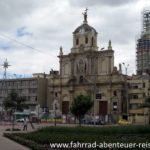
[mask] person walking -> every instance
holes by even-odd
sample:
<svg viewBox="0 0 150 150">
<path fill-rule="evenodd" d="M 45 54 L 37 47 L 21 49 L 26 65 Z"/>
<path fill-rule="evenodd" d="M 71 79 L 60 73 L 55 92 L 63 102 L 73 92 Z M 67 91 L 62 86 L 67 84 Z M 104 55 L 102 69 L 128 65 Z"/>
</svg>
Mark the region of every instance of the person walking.
<svg viewBox="0 0 150 150">
<path fill-rule="evenodd" d="M 32 129 L 36 129 L 35 128 L 31 120 L 29 122 L 32 128 Z"/>
<path fill-rule="evenodd" d="M 28 121 L 26 117 L 24 120 L 23 127 L 23 131 L 27 131 L 27 129 Z"/>
<path fill-rule="evenodd" d="M 35 128 L 32 122 L 32 117 L 30 115 L 29 120 L 29 122 L 32 128 L 32 129 L 36 129 Z"/>
</svg>

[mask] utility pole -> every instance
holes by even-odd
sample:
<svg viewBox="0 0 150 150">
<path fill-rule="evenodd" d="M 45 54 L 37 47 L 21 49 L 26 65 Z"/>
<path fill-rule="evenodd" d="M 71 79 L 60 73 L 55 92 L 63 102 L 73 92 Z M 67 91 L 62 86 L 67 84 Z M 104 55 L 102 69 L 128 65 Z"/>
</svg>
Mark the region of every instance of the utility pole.
<svg viewBox="0 0 150 150">
<path fill-rule="evenodd" d="M 2 65 L 0 66 L 3 66 L 4 70 L 4 72 L 3 79 L 7 79 L 7 73 L 6 75 L 7 71 L 6 73 L 8 67 L 12 65 L 9 65 L 7 59 L 7 57 L 6 59 Z"/>
<path fill-rule="evenodd" d="M 55 102 L 54 108 L 55 110 L 54 111 L 55 115 L 54 122 L 54 126 L 56 126 L 56 116 L 57 104 Z"/>
<path fill-rule="evenodd" d="M 1 90 L 1 94 L 3 98 L 2 103 L 1 101 L 2 106 L 1 104 L 2 110 L 2 119 L 3 117 L 3 102 L 5 98 L 5 94 L 7 96 L 8 95 L 7 82 L 7 68 L 10 66 L 12 66 L 8 64 L 7 57 L 6 59 L 2 65 L 0 65 L 4 68 L 4 72 L 2 81 Z"/>
<path fill-rule="evenodd" d="M 2 88 L 5 81 L 5 85 L 6 95 L 8 94 L 7 87 L 7 80 L 6 82 L 7 78 L 7 68 L 12 65 L 9 65 L 7 60 L 7 58 L 1 66 L 4 68 L 4 71 L 2 83 Z"/>
<path fill-rule="evenodd" d="M 129 72 L 127 72 L 129 65 L 129 64 L 126 65 L 123 61 L 122 65 L 123 64 L 125 68 L 126 77 L 125 78 L 125 90 L 126 104 L 126 111 L 127 119 L 128 121 L 129 111 L 129 104 L 128 95 L 128 91 L 127 78 L 127 73 Z"/>
<path fill-rule="evenodd" d="M 109 88 L 110 94 L 109 92 L 110 96 L 109 94 L 110 98 L 109 109 L 110 112 L 109 113 L 108 119 L 108 123 L 111 124 L 112 122 L 112 112 L 111 114 L 112 110 L 111 111 L 112 107 L 112 73 L 110 73 L 109 78 L 109 86 L 110 90 Z"/>
<path fill-rule="evenodd" d="M 95 114 L 96 108 L 94 107 L 96 107 L 95 103 L 96 97 L 96 81 L 97 77 L 96 70 L 96 60 L 97 58 L 94 54 L 93 59 L 93 90 L 92 88 L 93 92 L 93 116 L 94 118 L 93 119 L 95 120 Z M 94 120 L 94 124 L 95 126 L 95 122 Z"/>
</svg>

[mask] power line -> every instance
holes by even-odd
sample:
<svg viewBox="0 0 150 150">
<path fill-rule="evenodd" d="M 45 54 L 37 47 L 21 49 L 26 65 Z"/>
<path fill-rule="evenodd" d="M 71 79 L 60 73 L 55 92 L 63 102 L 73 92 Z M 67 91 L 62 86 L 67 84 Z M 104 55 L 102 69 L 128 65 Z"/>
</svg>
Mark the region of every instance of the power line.
<svg viewBox="0 0 150 150">
<path fill-rule="evenodd" d="M 1 33 L 0 36 L 4 37 L 5 38 L 9 39 L 9 40 L 14 42 L 25 47 L 32 49 L 37 52 L 41 53 L 45 55 L 48 55 L 48 53 L 46 53 L 40 50 L 28 45 L 16 40 L 17 39 L 14 39 L 8 36 Z M 57 57 L 56 56 L 51 54 L 51 56 Z"/>
</svg>

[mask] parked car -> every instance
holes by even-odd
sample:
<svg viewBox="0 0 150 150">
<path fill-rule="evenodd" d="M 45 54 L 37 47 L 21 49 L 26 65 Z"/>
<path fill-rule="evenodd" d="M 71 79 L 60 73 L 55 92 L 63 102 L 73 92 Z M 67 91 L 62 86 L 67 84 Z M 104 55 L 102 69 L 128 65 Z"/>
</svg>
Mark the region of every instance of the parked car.
<svg viewBox="0 0 150 150">
<path fill-rule="evenodd" d="M 24 122 L 25 118 L 19 118 L 21 119 L 17 119 L 16 122 Z M 29 121 L 29 119 L 26 120 Z"/>
<path fill-rule="evenodd" d="M 94 125 L 104 125 L 105 124 L 104 121 L 100 120 L 91 120 L 90 119 L 89 124 Z"/>
<path fill-rule="evenodd" d="M 120 119 L 118 122 L 118 124 L 123 125 L 131 125 L 133 123 L 129 121 L 124 119 Z"/>
<path fill-rule="evenodd" d="M 84 119 L 83 118 L 82 123 L 87 124 L 91 123 L 90 122 L 90 120 Z"/>
</svg>

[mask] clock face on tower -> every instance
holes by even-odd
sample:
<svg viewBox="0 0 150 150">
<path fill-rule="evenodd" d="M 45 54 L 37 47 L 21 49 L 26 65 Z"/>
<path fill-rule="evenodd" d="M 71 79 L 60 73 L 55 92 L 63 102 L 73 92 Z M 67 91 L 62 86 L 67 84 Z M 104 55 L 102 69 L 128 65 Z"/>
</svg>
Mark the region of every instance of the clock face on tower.
<svg viewBox="0 0 150 150">
<path fill-rule="evenodd" d="M 85 33 L 84 28 L 81 28 L 79 32 L 80 34 L 84 34 Z"/>
</svg>

